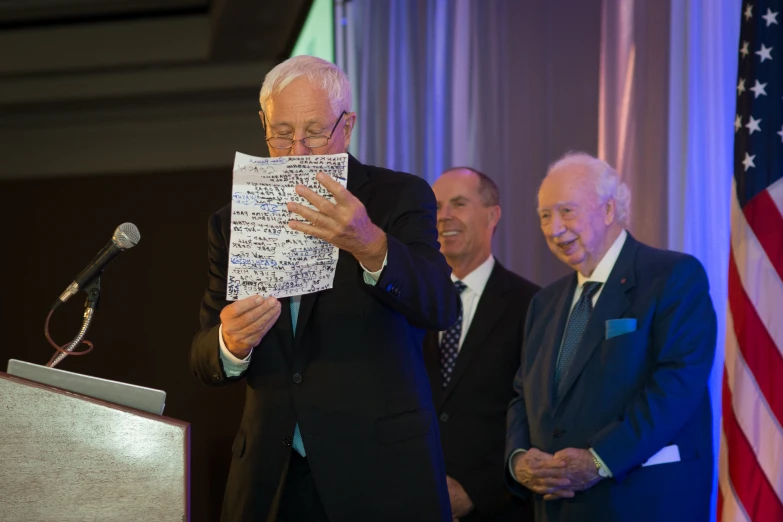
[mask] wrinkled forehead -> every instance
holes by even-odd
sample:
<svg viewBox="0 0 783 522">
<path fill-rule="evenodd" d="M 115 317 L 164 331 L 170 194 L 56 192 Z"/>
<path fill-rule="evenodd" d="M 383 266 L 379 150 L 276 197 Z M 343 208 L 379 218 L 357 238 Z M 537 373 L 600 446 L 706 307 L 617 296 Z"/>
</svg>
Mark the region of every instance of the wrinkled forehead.
<svg viewBox="0 0 783 522">
<path fill-rule="evenodd" d="M 307 77 L 300 77 L 293 80 L 279 91 L 272 93 L 265 104 L 264 110 L 268 117 L 283 116 L 287 118 L 304 115 L 325 117 L 330 119 L 337 116 L 332 113 L 332 105 L 328 95 L 322 88 L 314 84 Z"/>
</svg>

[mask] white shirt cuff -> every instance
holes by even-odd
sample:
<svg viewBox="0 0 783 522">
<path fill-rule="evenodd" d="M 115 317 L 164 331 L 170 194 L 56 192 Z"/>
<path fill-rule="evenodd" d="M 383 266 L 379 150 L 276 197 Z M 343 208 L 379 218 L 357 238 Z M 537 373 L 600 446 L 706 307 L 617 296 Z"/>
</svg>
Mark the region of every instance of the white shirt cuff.
<svg viewBox="0 0 783 522">
<path fill-rule="evenodd" d="M 388 251 L 387 249 L 383 262 L 381 269 L 377 271 L 373 272 L 368 270 L 364 265 L 360 263 L 360 265 L 364 271 L 363 276 L 365 283 L 370 285 L 375 286 L 380 277 L 381 273 L 387 264 Z"/>
<path fill-rule="evenodd" d="M 220 357 L 222 361 L 224 371 L 227 377 L 236 377 L 244 373 L 249 365 L 252 354 L 252 349 L 245 359 L 240 359 L 233 355 L 227 348 L 224 342 L 222 334 L 222 323 L 219 328 Z"/>
<path fill-rule="evenodd" d="M 604 469 L 608 472 L 609 476 L 609 477 L 613 477 L 613 475 L 610 469 L 601 458 L 595 451 L 593 448 L 588 449 L 592 454 L 601 464 Z"/>
<path fill-rule="evenodd" d="M 515 481 L 519 483 L 519 482 L 515 474 L 513 466 L 514 457 L 518 454 L 527 452 L 527 450 L 523 449 L 515 449 L 517 450 L 513 451 L 509 458 L 509 462 L 508 464 L 510 473 L 512 477 Z"/>
</svg>

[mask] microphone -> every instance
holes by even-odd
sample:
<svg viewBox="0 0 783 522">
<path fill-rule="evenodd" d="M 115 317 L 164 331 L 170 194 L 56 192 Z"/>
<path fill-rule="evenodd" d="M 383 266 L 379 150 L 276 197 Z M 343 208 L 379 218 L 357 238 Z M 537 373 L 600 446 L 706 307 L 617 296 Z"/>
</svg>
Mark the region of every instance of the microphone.
<svg viewBox="0 0 783 522">
<path fill-rule="evenodd" d="M 114 233 L 111 239 L 96 256 L 90 263 L 74 280 L 54 303 L 51 308 L 53 310 L 66 301 L 87 285 L 101 273 L 108 263 L 112 260 L 120 253 L 135 246 L 140 241 L 140 233 L 137 227 L 131 223 L 123 223 L 115 229 Z"/>
</svg>

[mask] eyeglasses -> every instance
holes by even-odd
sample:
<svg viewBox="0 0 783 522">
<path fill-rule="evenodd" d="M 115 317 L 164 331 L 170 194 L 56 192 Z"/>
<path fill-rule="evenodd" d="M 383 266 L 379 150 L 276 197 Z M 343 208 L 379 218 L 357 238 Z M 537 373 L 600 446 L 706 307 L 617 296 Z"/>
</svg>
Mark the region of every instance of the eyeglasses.
<svg viewBox="0 0 783 522">
<path fill-rule="evenodd" d="M 324 135 L 308 136 L 298 140 L 290 138 L 273 136 L 265 139 L 270 147 L 277 149 L 288 150 L 293 148 L 295 142 L 300 142 L 306 147 L 310 149 L 318 148 L 326 146 L 331 138 L 341 120 L 348 112 L 344 110 L 338 118 L 328 136 Z M 266 117 L 264 113 L 264 121 L 266 121 Z"/>
</svg>

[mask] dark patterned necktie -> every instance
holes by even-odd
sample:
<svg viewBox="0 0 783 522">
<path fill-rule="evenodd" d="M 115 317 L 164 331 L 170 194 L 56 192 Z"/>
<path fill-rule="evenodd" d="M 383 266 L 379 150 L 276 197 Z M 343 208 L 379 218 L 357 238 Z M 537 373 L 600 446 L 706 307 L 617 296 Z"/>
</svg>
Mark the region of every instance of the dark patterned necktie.
<svg viewBox="0 0 783 522">
<path fill-rule="evenodd" d="M 554 382 L 556 397 L 560 397 L 563 391 L 563 387 L 576 350 L 582 337 L 591 313 L 593 309 L 592 298 L 603 284 L 599 282 L 585 282 L 580 296 L 569 317 L 557 362 Z"/>
<path fill-rule="evenodd" d="M 461 297 L 459 300 L 459 311 L 456 322 L 450 328 L 443 332 L 440 347 L 440 366 L 443 386 L 444 388 L 449 384 L 459 351 L 459 344 L 461 333 L 463 315 Z M 463 281 L 454 281 L 455 288 L 459 295 L 467 288 Z"/>
</svg>

